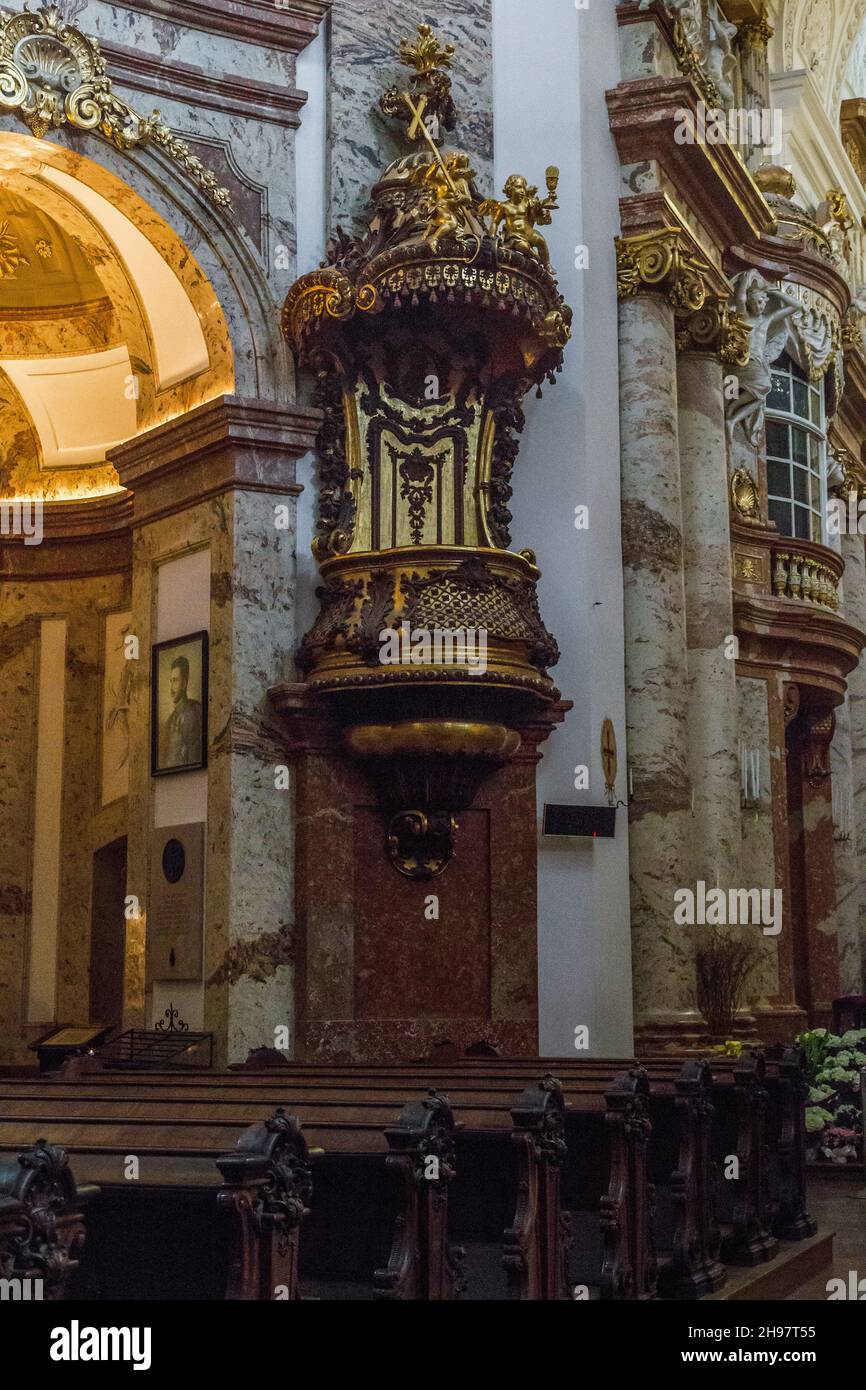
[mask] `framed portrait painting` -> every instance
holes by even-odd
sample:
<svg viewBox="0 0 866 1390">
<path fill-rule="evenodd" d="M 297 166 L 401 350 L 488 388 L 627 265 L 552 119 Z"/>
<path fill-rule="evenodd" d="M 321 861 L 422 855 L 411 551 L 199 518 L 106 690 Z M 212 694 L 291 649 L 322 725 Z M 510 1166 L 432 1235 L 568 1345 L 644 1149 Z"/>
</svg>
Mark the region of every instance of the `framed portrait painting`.
<svg viewBox="0 0 866 1390">
<path fill-rule="evenodd" d="M 208 633 L 199 632 L 154 645 L 152 651 L 151 694 L 151 772 L 154 777 L 199 770 L 207 767 L 208 657 Z"/>
</svg>

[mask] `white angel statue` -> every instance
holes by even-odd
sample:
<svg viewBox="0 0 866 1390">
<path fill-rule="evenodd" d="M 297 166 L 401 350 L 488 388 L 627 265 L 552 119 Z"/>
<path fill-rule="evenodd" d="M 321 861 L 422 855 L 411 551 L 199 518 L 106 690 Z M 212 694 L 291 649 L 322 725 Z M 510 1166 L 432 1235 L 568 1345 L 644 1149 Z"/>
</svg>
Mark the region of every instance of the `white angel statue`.
<svg viewBox="0 0 866 1390">
<path fill-rule="evenodd" d="M 700 0 L 664 0 L 665 5 L 668 10 L 680 18 L 688 43 L 702 55 L 703 45 L 702 34 L 703 22 L 701 5 Z M 640 0 L 639 9 L 646 10 L 655 0 Z"/>
<path fill-rule="evenodd" d="M 788 320 L 804 308 L 800 300 L 766 281 L 756 270 L 748 270 L 735 277 L 732 307 L 751 328 L 749 364 L 738 371 L 740 393 L 738 399 L 729 404 L 727 416 L 727 432 L 730 439 L 737 424 L 741 423 L 747 440 L 756 448 L 759 444 L 766 400 L 772 388 L 772 365 L 784 350 L 788 337 Z"/>
<path fill-rule="evenodd" d="M 709 8 L 708 22 L 707 68 L 710 76 L 718 88 L 724 107 L 730 107 L 736 100 L 735 83 L 738 63 L 733 44 L 738 32 L 736 25 L 728 21 L 715 4 Z"/>
</svg>

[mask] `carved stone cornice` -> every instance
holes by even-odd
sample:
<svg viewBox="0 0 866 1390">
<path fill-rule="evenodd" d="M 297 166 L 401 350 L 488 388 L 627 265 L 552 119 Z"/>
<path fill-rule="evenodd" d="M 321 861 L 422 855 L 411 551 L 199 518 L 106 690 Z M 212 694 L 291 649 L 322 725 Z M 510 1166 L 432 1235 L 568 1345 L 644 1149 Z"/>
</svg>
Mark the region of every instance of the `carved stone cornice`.
<svg viewBox="0 0 866 1390">
<path fill-rule="evenodd" d="M 128 492 L 120 490 L 109 495 L 69 502 L 47 502 L 43 504 L 42 519 L 43 539 L 40 545 L 26 545 L 21 537 L 3 536 L 0 542 L 0 580 L 31 581 L 65 580 L 69 582 L 101 575 L 126 572 L 131 569 L 132 499 Z"/>
<path fill-rule="evenodd" d="M 825 708 L 840 704 L 845 696 L 848 675 L 857 666 L 866 642 L 866 635 L 831 609 L 768 594 L 742 592 L 734 588 L 734 629 L 741 645 L 736 669 L 741 676 L 766 676 L 774 672 L 800 687 L 805 702 L 822 704 Z M 809 554 L 823 553 L 827 562 L 839 568 L 841 563 L 835 551 L 809 544 Z M 797 542 L 804 550 L 807 543 Z M 779 548 L 778 536 L 773 544 Z"/>
<path fill-rule="evenodd" d="M 134 521 L 136 526 L 176 513 L 232 490 L 265 492 L 289 498 L 303 491 L 295 478 L 295 461 L 313 448 L 321 421 L 321 412 L 297 406 L 282 407 L 268 402 L 242 400 L 225 395 L 153 429 L 111 451 L 110 457 L 124 485 L 134 493 Z"/>
<path fill-rule="evenodd" d="M 743 367 L 749 362 L 751 328 L 729 304 L 726 299 L 715 297 L 708 297 L 703 307 L 678 326 L 676 345 L 679 352 L 701 352 L 715 354 L 726 367 Z"/>
<path fill-rule="evenodd" d="M 851 304 L 851 290 L 845 279 L 832 263 L 814 254 L 804 242 L 766 233 L 758 240 L 740 245 L 732 243 L 725 265 L 727 273 L 733 278 L 743 269 L 757 268 L 766 279 L 793 283 L 811 288 L 831 302 L 843 323 Z"/>
<path fill-rule="evenodd" d="M 321 23 L 332 7 L 333 0 L 271 0 L 170 0 L 170 4 L 165 0 L 115 0 L 119 7 L 150 15 L 163 23 L 172 23 L 179 28 L 196 30 L 207 35 L 218 35 L 269 49 L 299 54 L 316 38 Z"/>
<path fill-rule="evenodd" d="M 181 101 L 187 106 L 223 112 L 230 111 L 232 115 L 273 122 L 285 126 L 296 127 L 300 125 L 300 112 L 308 99 L 306 93 L 290 86 L 255 82 L 242 75 L 206 72 L 194 66 L 173 62 L 169 68 L 160 56 L 103 42 L 102 51 L 117 82 L 123 86 L 158 99 Z"/>
<path fill-rule="evenodd" d="M 695 131 L 700 125 L 698 98 L 693 87 L 682 78 L 651 78 L 624 83 L 606 94 L 610 123 L 622 165 L 656 163 L 662 177 L 656 176 L 657 196 L 667 196 L 686 209 L 689 221 L 696 218 L 719 251 L 739 242 L 753 240 L 774 230 L 777 220 L 734 145 L 728 143 L 712 144 L 706 141 L 678 142 L 676 136 L 690 120 Z"/>
</svg>

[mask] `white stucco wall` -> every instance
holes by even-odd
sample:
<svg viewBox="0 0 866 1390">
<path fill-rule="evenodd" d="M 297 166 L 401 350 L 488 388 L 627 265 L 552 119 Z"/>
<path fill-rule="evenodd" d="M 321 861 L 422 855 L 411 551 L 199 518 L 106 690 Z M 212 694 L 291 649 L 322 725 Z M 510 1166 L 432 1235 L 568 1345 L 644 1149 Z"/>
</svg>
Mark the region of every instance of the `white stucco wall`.
<svg viewBox="0 0 866 1390">
<path fill-rule="evenodd" d="M 556 387 L 527 402 L 527 426 L 514 480 L 512 548 L 533 547 L 543 572 L 540 595 L 543 618 L 562 648 L 562 660 L 551 674 L 575 708 L 547 743 L 538 778 L 539 834 L 543 803 L 605 804 L 600 759 L 601 726 L 606 716 L 615 722 L 619 747 L 618 799 L 627 800 L 619 468 L 617 312 L 614 237 L 618 230 L 618 162 L 608 125 L 604 93 L 618 82 L 617 29 L 613 5 L 597 3 L 578 11 L 572 0 L 494 0 L 495 168 L 499 188 L 511 172 L 522 172 L 543 189 L 546 166 L 561 167 L 560 211 L 546 232 L 564 296 L 575 310 L 574 337 Z M 575 1026 L 587 1025 L 593 1055 L 627 1055 L 632 1049 L 632 1014 L 627 829 L 626 810 L 620 807 L 614 841 L 539 840 L 539 970 L 542 1053 L 573 1056 Z M 591 768 L 590 792 L 574 790 L 574 769 L 581 764 Z M 578 505 L 589 506 L 589 531 L 575 530 L 574 512 Z M 589 247 L 589 269 L 576 269 L 575 246 Z"/>
</svg>

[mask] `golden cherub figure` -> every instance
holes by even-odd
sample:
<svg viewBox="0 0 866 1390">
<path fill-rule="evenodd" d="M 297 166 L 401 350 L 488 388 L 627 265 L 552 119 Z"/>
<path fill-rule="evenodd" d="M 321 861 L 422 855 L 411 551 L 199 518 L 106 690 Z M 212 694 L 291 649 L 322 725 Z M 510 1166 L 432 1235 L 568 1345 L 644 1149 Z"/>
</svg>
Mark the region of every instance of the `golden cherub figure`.
<svg viewBox="0 0 866 1390">
<path fill-rule="evenodd" d="M 504 223 L 501 239 L 505 246 L 531 255 L 546 268 L 550 269 L 550 254 L 545 239 L 536 229 L 536 225 L 549 225 L 552 221 L 552 213 L 558 209 L 557 194 L 559 170 L 552 166 L 547 171 L 548 196 L 543 200 L 538 197 L 538 186 L 529 186 L 526 177 L 514 174 L 508 179 L 503 190 L 507 201 L 487 200 L 482 204 L 481 213 L 490 218 L 494 235 Z"/>
<path fill-rule="evenodd" d="M 414 180 L 420 184 L 425 195 L 422 207 L 428 219 L 424 237 L 435 250 L 443 237 L 452 235 L 461 240 L 478 234 L 473 216 L 474 202 L 470 185 L 475 175 L 467 155 L 460 152 L 454 152 L 423 167 L 415 172 Z"/>
</svg>

